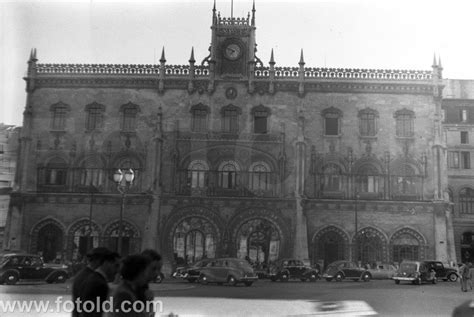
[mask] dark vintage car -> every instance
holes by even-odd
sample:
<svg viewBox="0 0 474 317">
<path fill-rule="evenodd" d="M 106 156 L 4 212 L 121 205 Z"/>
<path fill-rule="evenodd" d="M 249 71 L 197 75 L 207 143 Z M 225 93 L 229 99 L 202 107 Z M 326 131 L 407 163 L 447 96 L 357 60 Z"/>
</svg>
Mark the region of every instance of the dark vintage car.
<svg viewBox="0 0 474 317">
<path fill-rule="evenodd" d="M 431 268 L 428 262 L 422 261 L 402 261 L 398 270 L 396 274 L 392 278 L 396 284 L 400 284 L 401 281 L 412 282 L 410 283 L 419 285 L 423 282 L 427 282 L 435 284 L 437 283 L 437 279 L 436 275 L 435 270 Z"/>
<path fill-rule="evenodd" d="M 188 266 L 185 266 L 177 267 L 175 271 L 173 272 L 172 277 L 175 278 L 180 278 L 188 281 L 192 283 L 198 280 L 199 279 L 200 271 L 201 268 L 206 266 L 212 259 L 203 259 L 201 260 L 196 262 Z"/>
<path fill-rule="evenodd" d="M 357 281 L 371 281 L 372 277 L 371 273 L 366 269 L 360 267 L 354 262 L 341 260 L 329 264 L 325 270 L 322 277 L 329 281 L 335 280 L 336 281 L 341 281 L 345 279 L 349 279 Z"/>
<path fill-rule="evenodd" d="M 290 279 L 297 279 L 303 281 L 309 281 L 314 282 L 319 278 L 319 273 L 317 269 L 307 266 L 300 260 L 296 259 L 280 259 L 275 262 L 275 264 L 270 267 L 269 277 L 273 282 L 278 280 L 281 281 L 287 281 Z"/>
<path fill-rule="evenodd" d="M 445 281 L 449 281 L 453 282 L 457 281 L 458 277 L 458 272 L 456 268 L 451 267 L 444 265 L 441 261 L 429 260 L 425 260 L 424 263 L 426 263 L 429 269 L 433 269 L 436 273 L 436 275 L 437 279 L 441 279 Z"/>
<path fill-rule="evenodd" d="M 68 277 L 68 268 L 66 265 L 56 264 L 45 264 L 40 256 L 31 254 L 15 253 L 5 254 L 0 255 L 0 284 L 15 284 L 19 281 L 45 281 L 48 283 L 64 283 Z"/>
<path fill-rule="evenodd" d="M 219 258 L 211 260 L 204 268 L 203 266 L 200 270 L 199 280 L 201 284 L 216 283 L 219 285 L 226 283 L 235 286 L 239 283 L 243 283 L 247 286 L 251 286 L 258 278 L 253 269 L 246 260 L 237 258 Z"/>
</svg>

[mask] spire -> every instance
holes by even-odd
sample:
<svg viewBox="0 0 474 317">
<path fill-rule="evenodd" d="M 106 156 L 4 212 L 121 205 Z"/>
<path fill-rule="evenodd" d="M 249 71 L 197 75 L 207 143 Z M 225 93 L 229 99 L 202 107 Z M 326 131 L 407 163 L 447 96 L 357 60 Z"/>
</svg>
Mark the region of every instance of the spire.
<svg viewBox="0 0 474 317">
<path fill-rule="evenodd" d="M 305 64 L 303 54 L 303 49 L 301 49 L 301 54 L 299 63 L 300 65 L 304 65 Z"/>
<path fill-rule="evenodd" d="M 269 63 L 270 65 L 274 64 L 273 65 L 275 64 L 274 58 L 274 54 L 273 49 L 272 47 L 271 54 L 271 55 Z"/>
<path fill-rule="evenodd" d="M 254 26 L 255 26 L 255 10 L 256 12 L 255 7 L 255 0 L 253 0 L 252 14 L 251 25 Z"/>
<path fill-rule="evenodd" d="M 213 13 L 213 20 L 212 24 L 215 25 L 217 24 L 216 6 L 216 0 L 214 0 L 213 11 L 212 9 Z"/>
<path fill-rule="evenodd" d="M 188 61 L 191 63 L 195 63 L 194 52 L 194 47 L 192 47 L 190 60 Z"/>
<path fill-rule="evenodd" d="M 30 56 L 28 62 L 35 62 L 37 61 L 36 52 L 36 48 L 32 48 L 30 54 Z"/>
<path fill-rule="evenodd" d="M 160 60 L 161 63 L 165 63 L 166 61 L 165 56 L 164 45 L 162 51 L 162 52 Z"/>
<path fill-rule="evenodd" d="M 442 68 L 441 58 L 439 55 L 438 59 L 439 57 L 438 62 L 438 64 L 439 68 L 443 69 Z"/>
<path fill-rule="evenodd" d="M 433 63 L 432 67 L 434 67 L 438 66 L 436 62 L 436 56 L 434 52 L 433 59 Z"/>
</svg>

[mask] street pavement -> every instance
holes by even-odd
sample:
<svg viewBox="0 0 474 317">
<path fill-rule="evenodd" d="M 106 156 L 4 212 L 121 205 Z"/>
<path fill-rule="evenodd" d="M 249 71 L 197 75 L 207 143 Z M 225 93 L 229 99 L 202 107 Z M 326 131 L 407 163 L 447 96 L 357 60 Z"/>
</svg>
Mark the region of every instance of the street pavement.
<svg viewBox="0 0 474 317">
<path fill-rule="evenodd" d="M 351 317 L 357 311 L 370 315 L 377 311 L 379 316 L 450 316 L 455 307 L 474 298 L 474 292 L 462 293 L 458 282 L 440 282 L 435 285 L 429 284 L 419 285 L 403 284 L 397 285 L 391 280 L 376 280 L 365 283 L 348 281 L 342 282 L 328 282 L 321 280 L 315 283 L 294 281 L 284 283 L 261 280 L 248 287 L 241 285 L 236 287 L 225 285 L 219 286 L 214 284 L 204 285 L 171 279 L 167 279 L 161 284 L 150 284 L 156 299 L 160 305 L 162 316 L 176 315 L 181 316 L 298 316 L 306 315 L 326 316 L 344 316 L 343 312 L 352 311 Z M 61 296 L 63 301 L 70 298 L 71 281 L 63 284 L 23 284 L 10 286 L 0 285 L 0 297 L 2 301 L 24 300 L 23 301 L 41 300 L 53 303 Z M 22 314 L 18 310 L 14 313 L 0 314 L 0 316 L 33 316 L 44 317 L 71 316 L 66 307 L 60 307 L 62 309 L 31 314 Z"/>
</svg>

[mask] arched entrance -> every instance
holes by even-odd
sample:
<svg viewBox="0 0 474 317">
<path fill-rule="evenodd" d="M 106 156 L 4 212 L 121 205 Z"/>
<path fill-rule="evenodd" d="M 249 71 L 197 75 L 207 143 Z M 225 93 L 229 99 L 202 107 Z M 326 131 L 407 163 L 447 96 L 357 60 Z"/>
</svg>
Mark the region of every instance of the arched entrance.
<svg viewBox="0 0 474 317">
<path fill-rule="evenodd" d="M 335 261 L 340 260 L 348 259 L 348 249 L 349 241 L 347 235 L 340 229 L 333 226 L 330 226 L 318 232 L 315 236 L 313 240 L 312 256 L 311 259 L 313 264 L 318 264 L 322 268 Z"/>
<path fill-rule="evenodd" d="M 86 219 L 78 221 L 71 226 L 68 233 L 68 252 L 70 257 L 71 255 L 72 260 L 81 261 L 90 249 L 94 248 L 99 246 L 100 229 L 96 223 L 92 222 L 92 227 L 90 220 Z"/>
<path fill-rule="evenodd" d="M 364 228 L 358 232 L 356 237 L 355 244 L 356 248 L 355 253 L 355 260 L 363 264 L 371 264 L 379 262 L 386 262 L 386 240 L 384 236 L 377 230 L 373 228 Z"/>
<path fill-rule="evenodd" d="M 279 232 L 273 223 L 268 220 L 261 218 L 256 219 L 253 219 L 246 222 L 239 228 L 237 235 L 237 257 L 249 259 L 252 262 L 258 264 L 266 264 L 279 258 L 281 240 Z"/>
<path fill-rule="evenodd" d="M 216 231 L 213 225 L 204 218 L 198 217 L 189 217 L 181 221 L 176 227 L 173 234 L 173 247 L 174 259 L 177 265 L 189 264 L 204 258 L 214 258 L 216 255 Z"/>
<path fill-rule="evenodd" d="M 53 262 L 57 258 L 61 258 L 63 250 L 63 232 L 60 227 L 52 223 L 49 223 L 38 230 L 37 237 L 37 252 L 42 255 L 44 262 Z"/>
<path fill-rule="evenodd" d="M 113 223 L 105 230 L 104 239 L 105 245 L 110 249 L 120 254 L 122 257 L 131 254 L 139 252 L 140 248 L 140 234 L 137 228 L 129 222 L 124 220 L 122 223 L 122 228 L 120 229 L 120 220 Z M 119 244 L 120 230 L 121 234 L 122 246 L 120 251 L 119 249 Z"/>
<path fill-rule="evenodd" d="M 425 240 L 419 233 L 411 229 L 406 228 L 398 231 L 393 235 L 391 239 L 392 257 L 392 261 L 400 263 L 403 260 L 420 260 L 424 259 Z"/>
</svg>

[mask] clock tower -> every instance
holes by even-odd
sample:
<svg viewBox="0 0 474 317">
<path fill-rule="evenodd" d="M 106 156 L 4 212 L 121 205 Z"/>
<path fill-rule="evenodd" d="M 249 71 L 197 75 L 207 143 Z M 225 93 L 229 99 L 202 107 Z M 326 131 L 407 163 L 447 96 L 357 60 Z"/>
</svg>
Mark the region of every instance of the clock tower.
<svg viewBox="0 0 474 317">
<path fill-rule="evenodd" d="M 256 46 L 255 39 L 255 3 L 253 4 L 252 15 L 248 14 L 247 18 L 236 18 L 232 16 L 229 18 L 221 17 L 220 13 L 216 14 L 216 6 L 214 1 L 212 27 L 212 36 L 209 61 L 214 67 L 214 71 L 217 78 L 226 79 L 234 79 L 239 80 L 248 78 L 249 73 L 253 71 L 255 63 L 255 50 Z"/>
</svg>

